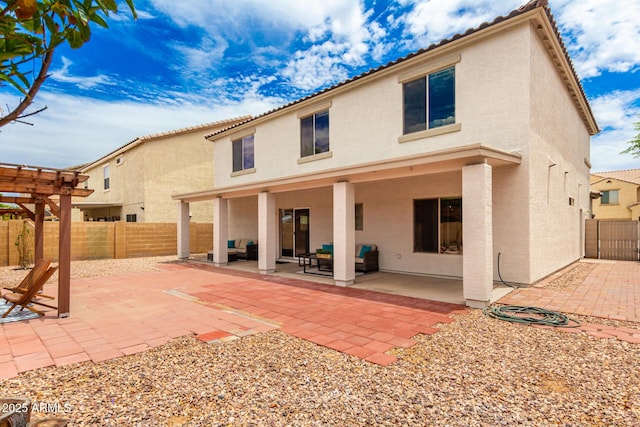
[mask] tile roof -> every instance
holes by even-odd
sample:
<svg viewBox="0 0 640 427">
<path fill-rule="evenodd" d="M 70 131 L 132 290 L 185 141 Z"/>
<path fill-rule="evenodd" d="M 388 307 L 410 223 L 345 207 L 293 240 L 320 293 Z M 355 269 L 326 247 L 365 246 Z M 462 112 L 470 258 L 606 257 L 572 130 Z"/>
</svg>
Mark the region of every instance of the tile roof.
<svg viewBox="0 0 640 427">
<path fill-rule="evenodd" d="M 207 123 L 168 131 L 135 138 L 135 139 L 129 142 L 96 160 L 82 165 L 73 167 L 67 169 L 80 170 L 85 170 L 89 167 L 116 154 L 116 153 L 123 152 L 143 142 L 163 137 L 181 134 L 216 127 L 224 126 L 223 131 L 238 123 L 243 123 L 251 119 L 253 116 L 248 115 L 225 120 Z"/>
<path fill-rule="evenodd" d="M 359 75 L 279 107 L 224 129 L 205 136 L 207 138 L 215 136 L 245 124 L 275 113 L 326 93 L 359 80 L 428 52 L 432 51 L 443 46 L 508 20 L 522 15 L 538 8 L 543 8 L 566 60 L 575 81 L 578 87 L 579 94 L 585 101 L 587 111 L 582 113 L 584 116 L 588 115 L 593 117 L 587 98 L 565 46 L 548 4 L 548 0 L 532 0 L 504 16 L 498 16 L 491 22 L 485 22 L 475 28 L 470 28 L 463 33 L 454 34 L 451 38 L 445 39 L 400 58 L 396 60 L 369 70 Z M 593 134 L 600 132 L 596 124 L 593 130 Z M 587 123 L 589 120 L 584 117 Z"/>
<path fill-rule="evenodd" d="M 640 169 L 628 169 L 626 170 L 598 172 L 597 171 L 591 174 L 597 176 L 604 178 L 612 178 L 640 185 Z"/>
</svg>

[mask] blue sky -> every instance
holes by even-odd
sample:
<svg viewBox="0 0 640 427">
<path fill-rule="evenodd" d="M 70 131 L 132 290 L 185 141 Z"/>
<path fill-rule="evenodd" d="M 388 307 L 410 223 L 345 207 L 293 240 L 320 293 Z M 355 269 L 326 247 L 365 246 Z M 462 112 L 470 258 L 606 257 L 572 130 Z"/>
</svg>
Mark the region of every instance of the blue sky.
<svg viewBox="0 0 640 427">
<path fill-rule="evenodd" d="M 27 120 L 34 125 L 13 124 L 0 128 L 0 162 L 63 168 L 95 160 L 137 137 L 248 114 L 257 115 L 400 57 L 516 9 L 526 0 L 364 0 L 326 0 L 319 2 L 300 0 L 134 0 L 140 17 L 135 22 L 125 7 L 109 19 L 110 30 L 96 29 L 91 41 L 79 50 L 59 48 L 49 78 L 36 98 L 34 108 L 48 106 L 46 111 Z M 551 8 L 602 132 L 592 139 L 592 171 L 640 168 L 640 159 L 620 154 L 634 134 L 633 123 L 640 120 L 640 2 L 636 0 L 549 0 Z M 0 87 L 0 109 L 17 104 L 17 93 Z"/>
</svg>

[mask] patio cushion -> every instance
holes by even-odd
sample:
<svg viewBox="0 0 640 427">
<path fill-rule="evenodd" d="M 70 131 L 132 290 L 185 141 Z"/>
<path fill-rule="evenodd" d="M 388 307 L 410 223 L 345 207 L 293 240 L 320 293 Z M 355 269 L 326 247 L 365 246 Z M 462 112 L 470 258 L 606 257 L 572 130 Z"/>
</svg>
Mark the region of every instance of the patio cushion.
<svg viewBox="0 0 640 427">
<path fill-rule="evenodd" d="M 235 240 L 228 240 L 228 248 L 235 248 Z"/>
<path fill-rule="evenodd" d="M 245 251 L 247 245 L 248 239 L 241 239 L 237 241 L 236 248 L 240 250 L 241 251 Z"/>
<path fill-rule="evenodd" d="M 369 245 L 362 245 L 358 258 L 363 258 L 365 253 L 371 251 L 372 249 L 373 248 Z"/>
</svg>

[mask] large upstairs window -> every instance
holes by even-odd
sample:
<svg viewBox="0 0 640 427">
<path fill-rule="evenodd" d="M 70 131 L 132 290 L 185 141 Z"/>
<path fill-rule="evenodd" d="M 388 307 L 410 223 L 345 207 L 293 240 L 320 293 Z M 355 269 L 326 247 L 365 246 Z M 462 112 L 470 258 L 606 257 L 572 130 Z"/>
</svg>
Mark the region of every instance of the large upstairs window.
<svg viewBox="0 0 640 427">
<path fill-rule="evenodd" d="M 301 157 L 311 156 L 329 151 L 329 110 L 324 110 L 300 119 L 301 139 Z"/>
<path fill-rule="evenodd" d="M 233 157 L 233 172 L 237 172 L 254 168 L 254 135 L 252 134 L 232 141 Z"/>
<path fill-rule="evenodd" d="M 435 128 L 455 123 L 455 68 L 453 66 L 404 83 L 403 88 L 403 110 L 404 114 L 403 133 L 407 134 Z"/>
</svg>

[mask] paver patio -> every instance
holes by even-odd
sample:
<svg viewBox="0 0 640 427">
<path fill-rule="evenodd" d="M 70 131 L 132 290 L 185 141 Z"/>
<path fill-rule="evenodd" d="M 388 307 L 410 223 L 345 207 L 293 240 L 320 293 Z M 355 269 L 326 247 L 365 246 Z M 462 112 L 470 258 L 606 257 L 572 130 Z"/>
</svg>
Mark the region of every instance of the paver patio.
<svg viewBox="0 0 640 427">
<path fill-rule="evenodd" d="M 298 280 L 231 271 L 198 264 L 163 264 L 158 272 L 136 273 L 72 280 L 71 317 L 58 320 L 56 310 L 48 310 L 44 317 L 28 321 L 0 324 L 0 378 L 10 378 L 21 372 L 48 366 L 59 366 L 89 360 L 96 362 L 136 353 L 162 344 L 175 337 L 194 334 L 204 341 L 227 340 L 280 328 L 285 332 L 383 365 L 393 362 L 396 358 L 384 352 L 393 347 L 408 347 L 416 343 L 409 338 L 419 333 L 434 333 L 434 324 L 453 321 L 449 314 L 467 312 L 463 306 L 354 289 L 339 288 Z M 47 293 L 56 295 L 55 288 L 47 286 Z"/>
<path fill-rule="evenodd" d="M 219 268 L 200 263 L 161 264 L 158 271 L 72 280 L 71 317 L 58 320 L 56 310 L 48 310 L 43 318 L 13 323 L 0 324 L 0 379 L 13 377 L 22 372 L 47 366 L 60 366 L 88 360 L 97 362 L 143 351 L 163 344 L 175 337 L 192 334 L 206 342 L 226 341 L 276 329 L 303 339 L 382 365 L 392 363 L 396 358 L 386 352 L 393 347 L 410 347 L 416 343 L 411 338 L 419 333 L 430 334 L 436 332 L 435 324 L 453 322 L 452 314 L 465 313 L 468 309 L 459 305 L 351 288 L 343 288 L 274 275 L 264 276 L 253 273 Z M 562 312 L 640 322 L 640 264 L 627 262 L 599 262 L 587 276 L 559 290 L 544 288 L 544 281 L 534 287 L 518 289 L 498 302 L 504 304 L 537 306 Z M 622 339 L 631 343 L 640 343 L 640 329 L 588 323 L 577 329 L 560 328 L 569 332 L 584 332 L 597 337 Z M 56 295 L 55 288 L 47 286 L 47 293 Z"/>
</svg>

